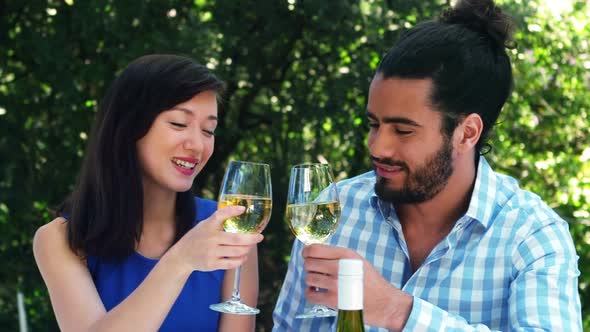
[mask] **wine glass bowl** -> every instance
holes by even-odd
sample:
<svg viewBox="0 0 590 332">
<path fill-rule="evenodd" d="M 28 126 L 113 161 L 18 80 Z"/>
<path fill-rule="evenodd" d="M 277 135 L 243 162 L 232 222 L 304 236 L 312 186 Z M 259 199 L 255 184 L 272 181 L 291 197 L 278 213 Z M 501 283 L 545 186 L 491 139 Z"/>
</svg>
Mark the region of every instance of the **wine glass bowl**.
<svg viewBox="0 0 590 332">
<path fill-rule="evenodd" d="M 246 208 L 243 214 L 238 216 L 229 218 L 223 222 L 223 226 L 225 231 L 233 233 L 259 233 L 263 231 L 269 221 L 272 205 L 272 201 L 269 197 L 265 197 L 248 195 L 233 195 L 222 195 L 218 203 L 218 208 L 235 205 L 243 206 Z"/>
<path fill-rule="evenodd" d="M 332 202 L 290 204 L 287 208 L 287 218 L 290 229 L 299 240 L 306 245 L 317 243 L 324 243 L 327 238 L 333 233 L 338 224 L 340 213 L 340 207 L 338 201 L 330 201 Z"/>
<path fill-rule="evenodd" d="M 287 200 L 286 219 L 290 229 L 299 241 L 306 245 L 317 243 L 323 243 L 336 231 L 340 218 L 341 213 L 337 190 L 329 164 L 308 163 L 294 166 L 291 171 Z M 331 317 L 338 315 L 336 311 L 322 305 L 314 305 L 308 312 L 294 316 L 298 318 Z"/>
<path fill-rule="evenodd" d="M 260 233 L 266 226 L 270 218 L 272 208 L 270 166 L 266 164 L 242 161 L 231 161 L 228 166 L 222 183 L 218 201 L 218 208 L 235 205 L 245 206 L 245 211 L 240 215 L 226 219 L 223 224 L 224 231 L 234 233 Z M 234 285 L 231 298 L 224 302 L 210 305 L 210 309 L 224 313 L 244 315 L 254 315 L 259 313 L 259 309 L 250 307 L 241 301 L 239 289 L 241 267 L 237 266 L 235 274 Z"/>
</svg>

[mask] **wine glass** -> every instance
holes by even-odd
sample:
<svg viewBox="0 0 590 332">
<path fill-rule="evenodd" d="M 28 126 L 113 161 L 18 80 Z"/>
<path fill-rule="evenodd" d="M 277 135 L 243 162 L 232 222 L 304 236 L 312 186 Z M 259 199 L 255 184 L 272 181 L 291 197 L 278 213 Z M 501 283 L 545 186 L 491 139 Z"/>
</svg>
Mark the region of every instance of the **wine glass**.
<svg viewBox="0 0 590 332">
<path fill-rule="evenodd" d="M 223 225 L 225 232 L 238 233 L 260 233 L 265 227 L 269 220 L 272 208 L 270 166 L 266 164 L 242 161 L 231 161 L 228 166 L 222 182 L 218 203 L 218 208 L 234 205 L 244 206 L 246 209 L 244 213 L 238 216 L 230 218 L 224 221 Z M 240 265 L 236 269 L 232 297 L 224 302 L 210 305 L 210 309 L 224 313 L 247 315 L 254 315 L 259 313 L 259 309 L 250 307 L 241 301 L 239 292 L 240 274 Z"/>
<path fill-rule="evenodd" d="M 291 171 L 287 201 L 286 216 L 287 223 L 294 234 L 305 246 L 316 243 L 322 243 L 336 230 L 340 217 L 340 207 L 338 196 L 331 169 L 328 164 L 308 163 L 294 166 Z M 316 304 L 308 311 L 294 317 L 299 318 L 332 317 L 337 315 L 336 311 L 325 306 Z"/>
</svg>

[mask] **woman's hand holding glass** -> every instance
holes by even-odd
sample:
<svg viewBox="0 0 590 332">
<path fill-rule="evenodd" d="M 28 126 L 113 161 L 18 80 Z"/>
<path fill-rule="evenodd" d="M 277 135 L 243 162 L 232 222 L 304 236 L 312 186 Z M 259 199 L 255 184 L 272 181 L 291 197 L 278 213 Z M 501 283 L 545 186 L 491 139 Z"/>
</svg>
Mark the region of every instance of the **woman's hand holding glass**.
<svg viewBox="0 0 590 332">
<path fill-rule="evenodd" d="M 202 221 L 189 231 L 178 244 L 177 249 L 182 251 L 177 257 L 181 257 L 190 271 L 198 270 L 199 271 L 226 270 L 235 268 L 241 265 L 246 261 L 248 254 L 254 247 L 258 243 L 262 241 L 263 237 L 261 234 L 234 234 L 223 231 L 223 223 L 227 219 L 241 215 L 245 212 L 244 207 L 234 206 L 220 209 L 213 214 L 208 218 Z"/>
<path fill-rule="evenodd" d="M 338 196 L 331 169 L 328 164 L 317 164 L 312 163 L 293 166 L 291 172 L 287 201 L 286 218 L 290 228 L 297 238 L 306 245 L 317 243 L 322 243 L 336 231 L 340 216 L 340 207 Z M 338 315 L 336 311 L 322 305 L 315 305 L 308 311 L 295 317 L 298 318 L 330 317 Z"/>
</svg>

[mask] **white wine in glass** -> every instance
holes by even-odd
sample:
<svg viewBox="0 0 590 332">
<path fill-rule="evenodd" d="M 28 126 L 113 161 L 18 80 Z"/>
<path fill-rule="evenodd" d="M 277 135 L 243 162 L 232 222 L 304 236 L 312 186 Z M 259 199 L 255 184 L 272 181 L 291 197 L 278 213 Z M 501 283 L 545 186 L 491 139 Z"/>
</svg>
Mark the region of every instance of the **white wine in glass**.
<svg viewBox="0 0 590 332">
<path fill-rule="evenodd" d="M 247 207 L 244 214 L 225 220 L 223 224 L 225 231 L 233 233 L 260 233 L 266 226 L 270 217 L 272 206 L 272 201 L 270 197 L 263 197 L 247 195 L 235 195 L 230 194 L 226 195 L 221 195 L 218 204 L 218 208 L 220 209 L 227 206 L 232 206 L 234 205 Z"/>
<path fill-rule="evenodd" d="M 338 196 L 331 169 L 328 164 L 309 163 L 294 166 L 291 171 L 287 201 L 286 216 L 287 223 L 294 234 L 304 245 L 322 243 L 334 233 L 337 228 L 340 218 L 340 207 Z M 294 316 L 298 318 L 333 317 L 337 315 L 336 311 L 322 305 L 315 305 L 307 312 Z"/>
<path fill-rule="evenodd" d="M 272 208 L 270 168 L 268 164 L 239 161 L 231 161 L 227 169 L 223 179 L 218 202 L 218 208 L 234 205 L 240 205 L 246 208 L 244 213 L 238 216 L 229 218 L 223 222 L 224 231 L 234 233 L 260 233 L 266 226 L 270 218 Z M 259 309 L 250 307 L 241 301 L 239 289 L 241 267 L 237 266 L 235 274 L 234 285 L 231 298 L 224 302 L 210 305 L 210 309 L 224 313 L 247 315 L 254 315 L 259 313 Z"/>
<path fill-rule="evenodd" d="M 336 200 L 331 202 L 311 203 L 288 204 L 286 211 L 286 216 L 290 228 L 297 238 L 306 245 L 317 243 L 323 243 L 334 231 L 338 223 L 340 215 L 340 205 Z"/>
</svg>

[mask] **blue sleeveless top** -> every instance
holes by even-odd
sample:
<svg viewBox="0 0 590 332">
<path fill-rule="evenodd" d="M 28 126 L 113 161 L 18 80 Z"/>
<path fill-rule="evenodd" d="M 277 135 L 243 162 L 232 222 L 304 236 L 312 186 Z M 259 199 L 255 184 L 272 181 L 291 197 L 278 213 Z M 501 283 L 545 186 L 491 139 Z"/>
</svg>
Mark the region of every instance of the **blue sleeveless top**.
<svg viewBox="0 0 590 332">
<path fill-rule="evenodd" d="M 215 270 L 217 271 L 205 272 L 195 271 L 191 274 L 160 328 L 159 331 L 217 331 L 219 317 L 219 313 L 209 309 L 209 305 L 221 302 L 221 287 L 225 270 Z M 97 290 L 106 310 L 110 310 L 121 302 L 137 288 L 159 260 L 147 258 L 136 252 L 120 262 L 115 262 L 92 256 L 87 256 L 87 264 Z M 197 215 L 195 224 L 208 217 L 217 209 L 216 202 L 195 197 Z"/>
</svg>

